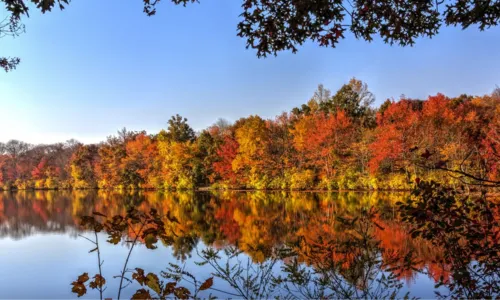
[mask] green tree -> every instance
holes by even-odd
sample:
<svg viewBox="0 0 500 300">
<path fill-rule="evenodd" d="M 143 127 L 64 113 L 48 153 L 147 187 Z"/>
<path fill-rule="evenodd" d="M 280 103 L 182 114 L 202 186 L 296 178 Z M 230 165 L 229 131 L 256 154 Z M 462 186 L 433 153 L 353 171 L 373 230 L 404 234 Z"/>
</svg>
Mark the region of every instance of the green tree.
<svg viewBox="0 0 500 300">
<path fill-rule="evenodd" d="M 174 117 L 173 115 L 169 121 L 168 119 L 168 127 L 167 132 L 161 132 L 160 134 L 164 136 L 168 140 L 176 142 L 181 142 L 181 143 L 189 141 L 193 142 L 196 138 L 194 130 L 189 126 L 187 118 L 184 118 L 177 114 Z"/>
<path fill-rule="evenodd" d="M 320 102 L 321 109 L 327 112 L 335 112 L 341 110 L 345 112 L 350 117 L 356 119 L 362 118 L 370 113 L 370 105 L 372 105 L 375 99 L 373 95 L 368 89 L 367 84 L 353 77 L 348 84 L 344 84 L 335 94 L 330 100 Z"/>
<path fill-rule="evenodd" d="M 218 141 L 205 129 L 199 136 L 196 140 L 195 147 L 194 172 L 195 180 L 197 186 L 207 186 L 210 182 L 210 178 L 213 178 L 213 164 L 217 159 L 217 153 L 218 145 L 223 141 Z"/>
</svg>

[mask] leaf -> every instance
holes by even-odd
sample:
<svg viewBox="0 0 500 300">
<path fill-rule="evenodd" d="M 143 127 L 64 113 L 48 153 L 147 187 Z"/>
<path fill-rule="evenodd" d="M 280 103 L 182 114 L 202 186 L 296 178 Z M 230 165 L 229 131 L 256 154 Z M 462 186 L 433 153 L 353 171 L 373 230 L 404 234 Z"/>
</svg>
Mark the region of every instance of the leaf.
<svg viewBox="0 0 500 300">
<path fill-rule="evenodd" d="M 156 275 L 152 273 L 148 273 L 146 277 L 146 285 L 158 294 L 161 294 L 161 289 L 159 280 L 157 276 L 158 275 Z"/>
<path fill-rule="evenodd" d="M 210 289 L 208 288 L 212 287 L 213 283 L 213 277 L 212 277 L 210 278 L 209 278 L 201 285 L 199 290 L 201 290 L 199 291 Z"/>
<path fill-rule="evenodd" d="M 140 268 L 136 268 L 136 270 L 137 272 L 132 274 L 132 278 L 138 282 L 141 286 L 146 282 L 146 278 L 144 274 L 144 270 Z"/>
<path fill-rule="evenodd" d="M 87 290 L 84 283 L 89 280 L 89 277 L 87 272 L 86 272 L 78 276 L 77 280 L 71 283 L 72 286 L 73 284 L 72 291 L 72 292 L 77 294 L 79 298 L 80 297 L 83 296 L 87 291 Z"/>
<path fill-rule="evenodd" d="M 188 299 L 190 295 L 190 291 L 187 288 L 183 287 L 179 287 L 174 290 L 174 296 L 180 299 Z"/>
<path fill-rule="evenodd" d="M 177 282 L 173 281 L 175 282 L 170 282 L 166 284 L 164 289 L 163 294 L 165 296 L 172 294 L 175 290 L 175 286 L 177 285 Z"/>
<path fill-rule="evenodd" d="M 152 234 L 147 234 L 145 237 L 145 244 L 148 249 L 154 249 L 158 248 L 153 244 L 156 244 L 158 240 L 156 236 Z"/>
<path fill-rule="evenodd" d="M 131 299 L 152 299 L 152 297 L 148 291 L 144 289 L 138 289 L 134 295 L 133 295 Z"/>
<path fill-rule="evenodd" d="M 108 238 L 107 242 L 115 245 L 119 243 L 121 240 L 121 235 L 119 233 L 115 232 L 108 234 L 109 240 Z"/>
<path fill-rule="evenodd" d="M 86 294 L 87 290 L 84 284 L 80 282 L 76 281 L 72 283 L 73 287 L 72 288 L 72 292 L 77 294 L 78 297 L 80 297 Z"/>
<path fill-rule="evenodd" d="M 89 287 L 93 288 L 91 289 L 101 288 L 105 285 L 106 281 L 104 277 L 103 278 L 100 274 L 96 274 L 93 278 L 95 279 L 89 283 Z"/>
<path fill-rule="evenodd" d="M 77 282 L 84 283 L 89 280 L 89 277 L 87 272 L 84 273 L 78 277 Z"/>
</svg>

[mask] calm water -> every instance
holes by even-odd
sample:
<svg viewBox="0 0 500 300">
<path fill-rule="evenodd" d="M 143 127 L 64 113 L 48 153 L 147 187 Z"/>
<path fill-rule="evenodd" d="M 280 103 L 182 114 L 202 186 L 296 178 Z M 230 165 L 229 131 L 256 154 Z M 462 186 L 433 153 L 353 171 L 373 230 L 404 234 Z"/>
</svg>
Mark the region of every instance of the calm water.
<svg viewBox="0 0 500 300">
<path fill-rule="evenodd" d="M 432 262 L 444 251 L 423 240 L 410 238 L 404 223 L 397 220 L 394 203 L 406 197 L 405 193 L 272 193 L 254 192 L 242 193 L 230 192 L 217 194 L 207 193 L 158 193 L 154 192 L 134 193 L 71 191 L 73 192 L 34 192 L 0 193 L 0 298 L 78 298 L 71 291 L 71 282 L 84 272 L 97 274 L 97 258 L 91 243 L 78 235 L 93 238 L 93 232 L 82 232 L 79 227 L 80 217 L 98 211 L 109 216 L 124 214 L 130 206 L 146 212 L 154 207 L 161 214 L 176 220 L 167 225 L 168 241 L 158 243 L 158 248 L 152 251 L 140 243 L 132 252 L 128 267 L 132 269 L 138 267 L 158 274 L 172 263 L 178 264 L 201 280 L 208 279 L 215 270 L 208 264 L 199 266 L 201 252 L 209 246 L 221 250 L 234 247 L 243 253 L 231 260 L 221 251 L 220 258 L 221 265 L 239 266 L 257 276 L 261 282 L 269 282 L 271 277 L 291 275 L 282 269 L 293 262 L 319 277 L 323 276 L 351 290 L 370 289 L 375 293 L 380 279 L 392 276 L 403 286 L 386 288 L 401 296 L 408 292 L 413 296 L 426 298 L 434 297 L 434 286 L 440 276 L 449 276 L 448 269 Z M 106 243 L 106 234 L 100 233 L 103 274 L 107 281 L 106 297 L 116 298 L 119 280 L 111 278 L 119 274 L 131 245 L 122 242 L 117 245 Z M 379 210 L 359 231 L 346 229 L 338 220 L 359 217 L 361 210 L 374 206 Z M 216 276 L 212 290 L 203 291 L 200 295 L 239 298 L 224 292 L 235 293 L 230 284 Z M 397 270 L 398 265 L 402 265 L 401 257 L 410 252 L 416 253 L 419 262 L 410 269 Z M 306 282 L 299 288 L 291 289 L 296 296 L 303 297 L 304 289 L 314 290 L 314 283 Z M 350 249 L 339 247 L 338 241 L 364 240 L 364 244 L 354 243 Z M 129 298 L 140 286 L 135 283 L 124 289 L 122 296 Z M 285 257 L 275 254 L 284 248 L 293 250 L 294 255 Z M 97 291 L 90 290 L 83 298 L 95 298 L 99 296 Z M 269 296 L 287 293 L 282 287 L 277 287 Z M 190 289 L 190 283 L 183 280 L 182 284 Z"/>
</svg>

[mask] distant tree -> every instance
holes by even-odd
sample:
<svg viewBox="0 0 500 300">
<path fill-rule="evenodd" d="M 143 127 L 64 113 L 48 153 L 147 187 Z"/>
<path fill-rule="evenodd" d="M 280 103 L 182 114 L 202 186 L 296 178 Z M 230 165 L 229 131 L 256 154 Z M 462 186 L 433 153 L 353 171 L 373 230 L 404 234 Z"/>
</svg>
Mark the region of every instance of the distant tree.
<svg viewBox="0 0 500 300">
<path fill-rule="evenodd" d="M 9 169 L 10 179 L 13 180 L 17 179 L 20 172 L 19 163 L 20 157 L 27 152 L 31 146 L 24 142 L 17 140 L 10 140 L 4 145 L 4 149 L 5 153 L 10 157 L 9 161 L 7 165 Z"/>
<path fill-rule="evenodd" d="M 241 0 L 243 11 L 240 21 L 237 26 L 237 35 L 246 39 L 246 48 L 257 49 L 257 56 L 261 57 L 287 50 L 297 52 L 299 46 L 310 40 L 324 47 L 333 47 L 350 32 L 356 39 L 371 41 L 377 36 L 390 45 L 397 44 L 401 46 L 413 45 L 418 38 L 435 36 L 443 24 L 450 26 L 458 26 L 464 29 L 474 25 L 480 30 L 499 25 L 500 17 L 500 1 L 482 0 L 451 0 L 447 1 L 421 0 L 390 0 L 368 1 L 355 0 L 351 1 L 333 0 Z M 16 35 L 25 30 L 21 23 L 21 17 L 28 16 L 28 7 L 26 3 L 32 3 L 44 13 L 50 11 L 55 7 L 64 8 L 71 0 L 1 0 L 10 15 L 0 26 L 0 36 L 8 34 Z M 19 62 L 19 58 L 0 58 L 0 66 L 7 71 L 14 69 Z M 143 0 L 145 14 L 152 17 L 160 0 Z M 189 3 L 199 2 L 199 0 L 169 0 L 173 3 L 185 5 Z"/>
<path fill-rule="evenodd" d="M 143 134 L 144 136 L 145 132 L 143 130 L 142 132 L 128 131 L 124 126 L 121 130 L 117 131 L 119 141 L 124 144 L 129 141 L 134 139 L 139 135 Z"/>
<path fill-rule="evenodd" d="M 319 104 L 327 101 L 330 100 L 331 96 L 331 91 L 328 89 L 324 88 L 323 84 L 319 84 L 317 89 L 314 94 L 313 99 Z"/>
<path fill-rule="evenodd" d="M 383 112 L 378 111 L 377 120 L 376 138 L 370 146 L 372 157 L 369 163 L 371 172 L 374 174 L 378 172 L 383 172 L 387 173 L 399 170 L 407 171 L 409 166 L 409 159 L 412 155 L 411 150 L 419 140 L 414 136 L 418 130 L 418 123 L 420 116 L 420 112 L 416 110 L 413 101 L 404 99 L 398 102 L 392 102 L 385 108 Z"/>
<path fill-rule="evenodd" d="M 187 118 L 184 118 L 177 114 L 176 115 L 171 117 L 171 118 L 168 122 L 168 129 L 165 135 L 169 140 L 177 142 L 181 142 L 194 141 L 195 139 L 195 133 L 193 129 L 189 126 L 187 122 Z"/>
<path fill-rule="evenodd" d="M 368 90 L 367 84 L 355 78 L 351 78 L 349 83 L 345 84 L 332 96 L 330 90 L 325 88 L 322 84 L 319 85 L 313 96 L 307 103 L 293 109 L 292 108 L 292 113 L 297 116 L 302 115 L 306 115 L 320 111 L 327 113 L 333 113 L 338 111 L 342 111 L 346 113 L 348 117 L 352 118 L 353 120 L 366 127 L 375 127 L 375 110 L 370 106 L 374 103 L 375 99 L 374 95 Z"/>
<path fill-rule="evenodd" d="M 195 150 L 194 169 L 194 173 L 196 184 L 200 186 L 207 186 L 210 182 L 210 178 L 213 178 L 213 164 L 217 158 L 216 155 L 216 151 L 219 143 L 207 130 L 203 130 L 196 140 Z"/>
<path fill-rule="evenodd" d="M 334 176 L 339 166 L 346 164 L 341 161 L 345 162 L 349 155 L 349 150 L 351 146 L 352 140 L 355 137 L 351 120 L 343 111 L 339 110 L 337 113 L 312 115 L 300 119 L 291 130 L 293 137 L 293 145 L 298 152 L 304 166 L 321 171 L 323 178 L 330 179 Z"/>
<path fill-rule="evenodd" d="M 131 140 L 127 141 L 126 146 L 126 156 L 122 162 L 121 169 L 123 170 L 122 177 L 122 182 L 124 186 L 138 188 L 136 187 L 155 188 L 159 171 L 159 166 L 157 163 L 158 151 L 155 142 L 148 136 L 144 133 L 141 133 Z"/>
<path fill-rule="evenodd" d="M 235 139 L 229 136 L 225 136 L 222 143 L 216 151 L 216 155 L 217 159 L 213 164 L 213 168 L 216 175 L 223 181 L 232 185 L 236 184 L 237 180 L 237 174 L 232 167 L 232 163 L 235 159 L 238 153 L 239 144 Z"/>
<path fill-rule="evenodd" d="M 313 97 L 306 103 L 308 104 L 303 104 L 299 107 L 293 108 L 292 113 L 298 116 L 303 114 L 305 115 L 316 112 L 320 107 L 331 100 L 331 90 L 324 88 L 323 84 L 319 84 L 317 89 L 314 93 Z"/>
<path fill-rule="evenodd" d="M 231 126 L 231 123 L 225 119 L 219 117 L 213 126 L 218 128 L 219 133 L 223 135 L 227 132 L 228 132 Z"/>
<path fill-rule="evenodd" d="M 9 140 L 4 146 L 5 152 L 15 159 L 20 155 L 24 153 L 29 149 L 30 145 L 24 142 L 17 140 Z"/>
<path fill-rule="evenodd" d="M 375 99 L 373 95 L 368 89 L 367 84 L 353 77 L 348 84 L 344 84 L 328 101 L 324 101 L 320 103 L 320 107 L 323 111 L 332 112 L 340 110 L 344 111 L 348 116 L 354 119 L 361 118 L 370 113 L 370 105 L 372 105 Z"/>
<path fill-rule="evenodd" d="M 98 186 L 98 182 L 97 175 L 95 171 L 95 168 L 99 160 L 98 146 L 94 145 L 80 145 L 75 151 L 72 156 L 70 162 L 71 174 L 73 181 L 73 187 L 78 189 L 83 188 L 95 188 Z"/>
<path fill-rule="evenodd" d="M 265 175 L 267 153 L 266 151 L 269 138 L 269 131 L 264 120 L 258 116 L 249 116 L 235 132 L 235 138 L 239 145 L 238 151 L 237 155 L 233 161 L 232 166 L 234 171 L 240 172 L 248 177 L 252 177 L 259 178 Z"/>
<path fill-rule="evenodd" d="M 378 108 L 377 112 L 382 115 L 383 115 L 386 110 L 390 107 L 393 102 L 389 99 L 386 99 L 386 101 L 382 103 L 382 105 Z"/>
<path fill-rule="evenodd" d="M 496 87 L 492 93 L 492 97 L 496 99 L 500 99 L 500 87 L 498 86 L 496 86 Z"/>
<path fill-rule="evenodd" d="M 159 159 L 161 162 L 161 174 L 164 188 L 169 189 L 179 189 L 181 190 L 194 188 L 196 183 L 196 173 L 195 175 L 197 161 L 195 144 L 190 141 L 179 141 L 160 138 L 158 144 Z"/>
</svg>

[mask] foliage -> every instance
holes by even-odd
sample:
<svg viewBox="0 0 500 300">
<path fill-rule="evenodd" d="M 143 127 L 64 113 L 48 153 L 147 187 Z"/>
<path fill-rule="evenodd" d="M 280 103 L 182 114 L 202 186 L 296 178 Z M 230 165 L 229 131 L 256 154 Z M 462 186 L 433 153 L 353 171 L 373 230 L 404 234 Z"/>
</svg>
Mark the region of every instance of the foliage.
<svg viewBox="0 0 500 300">
<path fill-rule="evenodd" d="M 411 234 L 413 238 L 422 237 L 437 246 L 447 250 L 439 263 L 451 266 L 451 282 L 446 278 L 441 278 L 436 286 L 445 285 L 450 289 L 450 295 L 436 294 L 441 297 L 464 298 L 496 298 L 500 293 L 500 205 L 496 200 L 491 201 L 485 198 L 484 192 L 477 198 L 463 193 L 463 192 L 444 187 L 432 181 L 418 181 L 417 187 L 412 193 L 413 197 L 406 203 L 400 203 L 401 212 L 403 219 L 412 225 Z"/>
<path fill-rule="evenodd" d="M 500 95 L 498 91 L 481 97 L 461 96 L 453 99 L 441 94 L 428 97 L 426 101 L 402 98 L 398 101 L 387 101 L 377 110 L 371 106 L 374 97 L 364 82 L 354 78 L 333 94 L 321 84 L 308 103 L 270 119 L 253 116 L 240 119 L 233 124 L 221 121 L 196 134 L 183 117 L 175 115 L 168 122 L 168 128 L 156 134 L 128 131 L 125 128 L 98 145 L 83 145 L 75 141 L 48 145 L 31 145 L 15 140 L 0 144 L 0 186 L 4 189 L 113 189 L 130 190 L 145 189 L 190 190 L 202 187 L 260 189 L 302 189 L 348 190 L 365 189 L 391 190 L 410 189 L 416 177 L 432 179 L 449 186 L 464 184 L 500 186 Z"/>
<path fill-rule="evenodd" d="M 386 43 L 404 46 L 413 45 L 418 38 L 435 36 L 442 25 L 459 26 L 465 29 L 475 25 L 481 30 L 498 25 L 500 17 L 500 4 L 496 1 L 473 1 L 467 0 L 435 1 L 402 1 L 386 0 L 373 2 L 359 1 L 350 2 L 325 0 L 313 1 L 299 1 L 279 0 L 275 1 L 257 0 L 242 0 L 242 19 L 237 26 L 237 35 L 246 39 L 246 47 L 256 49 L 258 58 L 287 50 L 297 52 L 299 46 L 310 40 L 321 46 L 334 48 L 349 32 L 357 39 L 372 41 L 377 35 Z M 0 23 L 0 37 L 7 35 L 18 35 L 25 30 L 20 18 L 29 16 L 27 3 L 33 3 L 42 13 L 51 12 L 56 6 L 62 10 L 69 4 L 71 0 L 2 0 L 9 15 L 5 22 Z M 21 62 L 19 58 L 0 57 L 0 67 L 7 71 L 13 70 Z M 160 1 L 143 0 L 144 6 L 143 11 L 148 16 L 156 15 L 156 6 Z M 197 0 L 171 0 L 172 3 L 185 5 L 199 1 Z"/>
<path fill-rule="evenodd" d="M 168 131 L 164 135 L 167 140 L 175 142 L 181 142 L 179 143 L 190 141 L 194 141 L 195 137 L 194 131 L 188 124 L 186 118 L 182 118 L 179 114 L 176 115 L 171 117 L 171 118 L 168 122 Z"/>
<path fill-rule="evenodd" d="M 70 163 L 71 171 L 71 175 L 74 181 L 74 186 L 76 189 L 85 188 L 93 188 L 97 187 L 97 180 L 95 172 L 95 168 L 97 163 L 98 155 L 98 147 L 95 145 L 82 145 L 76 149 L 76 150 L 72 155 Z"/>
<path fill-rule="evenodd" d="M 127 212 L 124 216 L 118 215 L 108 218 L 105 215 L 99 212 L 94 211 L 92 216 L 82 216 L 80 225 L 84 228 L 89 229 L 95 233 L 95 241 L 84 237 L 96 246 L 89 253 L 96 252 L 98 257 L 98 264 L 99 274 L 94 276 L 94 280 L 87 285 L 94 289 L 98 289 L 100 293 L 100 297 L 102 300 L 106 281 L 102 274 L 102 268 L 103 262 L 100 257 L 99 239 L 97 233 L 104 230 L 108 234 L 108 238 L 107 242 L 115 245 L 124 239 L 131 245 L 122 270 L 119 276 L 120 282 L 117 299 L 120 299 L 121 292 L 128 284 L 124 284 L 124 280 L 131 282 L 131 279 L 125 276 L 128 271 L 127 267 L 130 256 L 136 244 L 141 240 L 148 249 L 157 249 L 156 243 L 159 239 L 166 240 L 165 227 L 163 219 L 154 208 L 147 213 L 143 213 L 132 207 Z M 154 274 L 144 277 L 144 271 L 137 269 L 137 273 L 132 274 L 132 278 L 137 281 L 142 285 L 145 284 L 157 292 L 159 296 L 164 296 L 163 292 L 159 290 L 160 284 Z M 80 297 L 86 293 L 85 281 L 88 281 L 88 273 L 83 273 L 76 281 L 72 283 L 73 287 L 72 291 Z M 136 293 L 143 296 L 146 294 L 141 290 Z M 107 218 L 103 221 L 99 221 L 98 218 Z"/>
<path fill-rule="evenodd" d="M 303 171 L 299 171 L 293 172 L 292 176 L 291 177 L 290 188 L 293 189 L 300 190 L 304 190 L 309 188 L 314 187 L 315 177 L 315 173 L 311 170 L 307 170 Z"/>
</svg>

